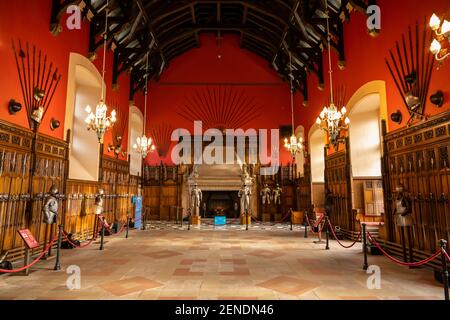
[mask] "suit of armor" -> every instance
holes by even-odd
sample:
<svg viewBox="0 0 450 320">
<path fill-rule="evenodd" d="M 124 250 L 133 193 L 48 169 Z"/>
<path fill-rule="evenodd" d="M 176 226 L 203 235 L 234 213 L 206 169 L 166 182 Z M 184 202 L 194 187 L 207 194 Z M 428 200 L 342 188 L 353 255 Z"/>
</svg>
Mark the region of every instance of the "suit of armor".
<svg viewBox="0 0 450 320">
<path fill-rule="evenodd" d="M 263 189 L 262 189 L 260 194 L 262 197 L 262 203 L 264 206 L 267 202 L 268 205 L 270 205 L 272 197 L 272 192 L 270 188 L 269 188 L 267 184 L 266 183 Z"/>
<path fill-rule="evenodd" d="M 96 216 L 97 215 L 101 215 L 103 212 L 103 201 L 104 191 L 103 189 L 99 189 L 95 199 L 94 206 Z"/>
<path fill-rule="evenodd" d="M 200 210 L 202 199 L 202 192 L 200 188 L 198 188 L 197 183 L 192 190 L 191 193 L 191 206 L 192 212 L 194 216 L 199 216 L 200 214 Z"/>
<path fill-rule="evenodd" d="M 277 185 L 274 191 L 273 190 L 274 204 L 277 205 L 281 205 L 281 201 L 282 189 L 277 183 Z"/>
<path fill-rule="evenodd" d="M 397 196 L 394 202 L 394 220 L 396 225 L 399 226 L 404 227 L 411 226 L 412 224 L 411 209 L 410 211 L 409 200 L 405 196 L 403 192 L 403 188 L 397 188 Z"/>
<path fill-rule="evenodd" d="M 245 212 L 250 210 L 250 202 L 251 194 L 251 189 L 249 186 L 245 185 L 239 190 L 238 196 L 240 197 L 241 207 L 241 213 L 244 214 L 245 214 Z"/>
<path fill-rule="evenodd" d="M 43 220 L 45 224 L 51 224 L 56 223 L 58 214 L 58 201 L 56 197 L 58 194 L 58 190 L 56 186 L 52 186 L 50 192 L 50 194 L 44 199 L 44 203 L 42 209 L 43 215 L 44 213 L 44 218 Z"/>
</svg>

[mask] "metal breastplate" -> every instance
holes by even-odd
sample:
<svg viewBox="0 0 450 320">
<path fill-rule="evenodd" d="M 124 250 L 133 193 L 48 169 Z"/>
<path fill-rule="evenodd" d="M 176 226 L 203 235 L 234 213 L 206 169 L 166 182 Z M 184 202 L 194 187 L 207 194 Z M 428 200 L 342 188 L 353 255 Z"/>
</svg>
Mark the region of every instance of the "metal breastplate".
<svg viewBox="0 0 450 320">
<path fill-rule="evenodd" d="M 47 198 L 45 203 L 42 209 L 44 215 L 43 219 L 45 224 L 52 224 L 56 222 L 56 219 L 58 211 L 58 204 L 57 200 L 53 197 L 48 197 L 50 198 Z"/>
</svg>

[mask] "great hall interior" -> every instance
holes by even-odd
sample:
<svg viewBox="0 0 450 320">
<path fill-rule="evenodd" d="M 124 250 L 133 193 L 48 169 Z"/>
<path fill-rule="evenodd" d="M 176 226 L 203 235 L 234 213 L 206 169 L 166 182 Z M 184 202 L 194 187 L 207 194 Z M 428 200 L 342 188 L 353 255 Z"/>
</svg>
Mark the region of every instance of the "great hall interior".
<svg viewBox="0 0 450 320">
<path fill-rule="evenodd" d="M 450 183 L 450 33 L 449 0 L 195 0 L 29 0 L 0 2 L 0 300 L 449 300 Z"/>
</svg>

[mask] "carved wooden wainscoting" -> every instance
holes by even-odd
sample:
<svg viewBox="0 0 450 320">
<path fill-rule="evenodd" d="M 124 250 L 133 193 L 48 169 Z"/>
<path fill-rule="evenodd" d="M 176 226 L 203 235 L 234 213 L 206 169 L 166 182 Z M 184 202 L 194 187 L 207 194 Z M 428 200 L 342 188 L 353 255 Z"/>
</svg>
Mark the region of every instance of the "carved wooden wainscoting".
<svg viewBox="0 0 450 320">
<path fill-rule="evenodd" d="M 125 221 L 128 214 L 130 214 L 129 209 L 129 204 L 131 201 L 130 194 L 128 191 L 129 179 L 129 162 L 122 160 L 106 156 L 102 156 L 102 164 L 103 178 L 101 182 L 102 187 L 105 191 L 105 203 L 104 210 L 105 216 L 108 222 L 112 222 Z"/>
<path fill-rule="evenodd" d="M 26 226 L 27 220 L 25 216 L 26 200 L 29 196 L 28 185 L 30 163 L 31 141 L 33 136 L 32 132 L 15 126 L 0 122 L 0 184 L 0 247 L 0 251 L 7 251 L 22 245 L 21 241 L 17 243 L 17 230 Z"/>
<path fill-rule="evenodd" d="M 131 214 L 134 209 L 131 203 L 131 197 L 138 194 L 138 185 L 139 177 L 129 175 L 129 162 L 103 156 L 101 166 L 103 181 L 88 181 L 68 180 L 68 143 L 39 133 L 36 137 L 36 149 L 33 157 L 32 142 L 35 134 L 27 129 L 0 120 L 0 254 L 8 253 L 6 260 L 14 261 L 23 257 L 24 251 L 23 243 L 16 231 L 25 228 L 29 229 L 41 246 L 33 250 L 33 254 L 39 252 L 56 232 L 54 225 L 52 231 L 43 221 L 42 208 L 44 200 L 53 184 L 59 189 L 59 222 L 63 222 L 65 231 L 74 234 L 75 238 L 88 238 L 92 236 L 96 217 L 93 206 L 96 195 L 100 187 L 105 189 L 105 199 L 104 203 L 105 215 L 108 222 L 125 221 L 127 215 Z M 164 184 L 170 185 L 173 173 L 169 169 L 163 174 Z M 35 173 L 30 184 L 29 178 L 31 171 Z M 177 178 L 175 169 L 175 182 Z"/>
<path fill-rule="evenodd" d="M 38 241 L 46 243 L 50 240 L 52 234 L 56 234 L 56 225 L 53 225 L 53 230 L 50 230 L 49 226 L 43 223 L 42 207 L 45 199 L 52 185 L 57 186 L 60 193 L 59 199 L 60 219 L 63 211 L 63 202 L 66 179 L 67 155 L 68 144 L 63 141 L 46 136 L 40 135 L 37 137 L 36 151 L 35 174 L 33 178 L 32 198 L 31 205 L 32 210 L 27 213 L 31 219 L 30 223 L 28 227 L 35 236 Z"/>
<path fill-rule="evenodd" d="M 168 166 L 162 165 L 160 166 L 146 166 L 144 170 L 144 205 L 150 213 L 149 215 L 151 219 L 162 220 L 175 220 L 175 211 L 170 208 L 174 206 L 180 206 L 180 192 L 179 188 L 180 184 L 177 166 Z"/>
<path fill-rule="evenodd" d="M 284 218 L 284 221 L 290 221 L 286 215 L 291 208 L 295 211 L 297 210 L 296 191 L 297 168 L 295 164 L 285 166 L 281 166 L 278 172 L 273 175 L 261 175 L 257 174 L 258 185 L 257 186 L 258 193 L 252 196 L 257 197 L 258 203 L 259 213 L 258 217 L 261 217 L 263 221 L 273 221 L 278 222 Z M 282 188 L 281 205 L 275 205 L 273 201 L 268 205 L 263 206 L 260 192 L 266 184 L 273 191 L 276 187 L 277 183 Z"/>
<path fill-rule="evenodd" d="M 297 197 L 297 206 L 296 210 L 301 212 L 310 211 L 312 207 L 312 194 L 311 177 L 311 173 L 310 156 L 305 157 L 304 168 L 304 172 L 303 176 L 299 177 L 297 181 L 296 195 Z"/>
<path fill-rule="evenodd" d="M 67 232 L 72 233 L 78 237 L 83 238 L 91 237 L 93 233 L 94 223 L 96 218 L 93 207 L 96 193 L 97 193 L 99 185 L 97 181 L 68 180 L 67 185 L 67 195 L 65 220 L 65 224 L 64 228 Z"/>
<path fill-rule="evenodd" d="M 15 260 L 21 258 L 24 250 L 22 241 L 18 235 L 17 231 L 24 228 L 30 229 L 41 246 L 33 251 L 38 252 L 50 238 L 50 231 L 42 222 L 42 216 L 41 211 L 44 198 L 52 185 L 57 186 L 61 194 L 64 193 L 66 177 L 67 161 L 67 143 L 44 135 L 37 135 L 36 151 L 33 171 L 32 169 L 32 150 L 31 145 L 34 135 L 30 130 L 0 121 L 0 252 L 9 252 L 7 260 Z M 32 183 L 29 183 L 29 176 L 31 171 L 35 172 Z M 59 200 L 62 209 L 63 196 Z"/>
<path fill-rule="evenodd" d="M 413 224 L 411 231 L 410 243 L 415 256 L 422 251 L 434 253 L 438 246 L 437 243 L 439 239 L 450 239 L 450 206 L 449 202 L 450 186 L 450 166 L 449 162 L 450 136 L 450 112 L 445 112 L 422 123 L 386 134 L 385 125 L 384 126 L 384 144 L 383 173 L 384 179 L 387 240 L 398 244 L 402 243 L 399 227 L 395 226 L 393 216 L 394 212 L 395 188 L 403 184 L 407 197 L 411 200 Z M 405 242 L 409 243 L 407 236 Z"/>
<path fill-rule="evenodd" d="M 352 231 L 356 230 L 356 218 L 352 212 L 352 187 L 351 170 L 349 146 L 349 141 L 346 137 L 345 143 L 346 149 L 329 155 L 328 156 L 327 149 L 325 149 L 325 191 L 327 188 L 333 193 L 333 202 L 332 211 L 330 219 L 332 224 L 335 226 L 339 226 L 346 234 L 351 236 Z"/>
<path fill-rule="evenodd" d="M 161 166 L 146 166 L 144 169 L 144 185 L 143 200 L 144 206 L 149 213 L 151 220 L 160 220 L 160 194 Z"/>
</svg>

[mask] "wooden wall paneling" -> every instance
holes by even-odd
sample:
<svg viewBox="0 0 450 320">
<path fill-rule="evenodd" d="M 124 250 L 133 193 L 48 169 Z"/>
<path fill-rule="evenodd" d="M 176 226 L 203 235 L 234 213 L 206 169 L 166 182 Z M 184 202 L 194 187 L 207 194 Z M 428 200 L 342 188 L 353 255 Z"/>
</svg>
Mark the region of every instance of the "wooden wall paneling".
<svg viewBox="0 0 450 320">
<path fill-rule="evenodd" d="M 160 168 L 159 166 L 144 166 L 144 202 L 145 206 L 151 213 L 152 219 L 161 220 L 160 205 L 160 187 L 161 183 Z"/>
<path fill-rule="evenodd" d="M 56 225 L 49 226 L 43 223 L 42 207 L 46 196 L 47 196 L 52 185 L 56 186 L 60 193 L 64 192 L 63 181 L 66 180 L 64 167 L 66 159 L 68 144 L 64 141 L 59 140 L 45 135 L 38 134 L 36 141 L 36 146 L 35 167 L 33 171 L 34 173 L 32 184 L 32 215 L 30 228 L 38 241 L 43 242 L 45 247 L 50 239 L 56 237 Z M 60 206 L 59 214 L 60 216 L 62 212 L 62 206 Z M 62 204 L 62 197 L 60 197 L 60 204 Z"/>
<path fill-rule="evenodd" d="M 144 191 L 144 202 L 145 206 L 149 209 L 151 213 L 152 219 L 154 218 L 158 220 L 162 217 L 160 217 L 159 204 L 159 193 L 160 189 L 159 186 L 145 186 Z"/>
<path fill-rule="evenodd" d="M 99 183 L 95 181 L 68 180 L 68 198 L 70 202 L 68 200 L 68 206 L 66 214 L 65 229 L 67 232 L 72 233 L 79 238 L 87 238 L 93 235 L 94 222 L 96 218 L 93 208 L 96 193 L 98 192 Z"/>
<path fill-rule="evenodd" d="M 0 226 L 1 234 L 0 251 L 13 251 L 14 258 L 20 258 L 23 254 L 23 243 L 17 233 L 18 229 L 28 228 L 40 243 L 40 251 L 51 236 L 51 232 L 48 227 L 46 240 L 46 227 L 42 227 L 42 203 L 52 184 L 57 186 L 61 194 L 59 201 L 62 209 L 64 194 L 63 180 L 65 182 L 66 162 L 66 156 L 68 147 L 67 143 L 41 134 L 34 135 L 29 129 L 23 128 L 4 122 L 0 120 L 0 144 L 1 160 L 0 181 L 1 187 Z M 32 148 L 32 141 L 36 141 L 35 149 Z M 30 172 L 34 172 L 34 176 L 30 177 Z M 32 156 L 32 149 L 36 153 Z"/>
<path fill-rule="evenodd" d="M 129 162 L 107 156 L 102 156 L 102 168 L 103 172 L 102 179 L 102 186 L 105 191 L 105 201 L 104 214 L 108 222 L 114 222 L 125 221 L 128 214 L 127 209 L 127 202 L 129 197 L 128 193 L 129 173 Z"/>
<path fill-rule="evenodd" d="M 311 174 L 310 155 L 305 156 L 304 169 L 304 175 L 298 178 L 297 187 L 297 205 L 296 210 L 303 212 L 307 211 L 311 211 L 312 205 L 312 193 Z"/>
<path fill-rule="evenodd" d="M 68 160 L 68 143 L 48 136 L 39 134 L 35 136 L 30 130 L 16 126 L 0 120 L 0 253 L 9 252 L 8 259 L 13 261 L 22 258 L 24 249 L 22 241 L 17 235 L 17 230 L 28 227 L 40 243 L 40 247 L 32 252 L 37 253 L 44 248 L 52 233 L 56 234 L 56 226 L 51 230 L 43 224 L 42 204 L 52 185 L 58 187 L 60 194 L 58 200 L 60 205 L 59 222 L 63 222 L 65 231 L 73 234 L 77 238 L 88 238 L 92 236 L 94 223 L 96 219 L 93 209 L 94 200 L 99 187 L 104 187 L 106 195 L 104 208 L 108 221 L 125 220 L 126 215 L 132 212 L 131 196 L 138 194 L 138 185 L 139 177 L 129 176 L 129 162 L 103 156 L 101 163 L 102 177 L 101 181 L 80 181 L 67 179 L 69 165 Z M 31 157 L 33 137 L 36 137 L 35 156 Z M 29 177 L 30 171 L 34 173 L 31 181 Z"/>
<path fill-rule="evenodd" d="M 25 215 L 25 208 L 28 197 L 28 186 L 31 145 L 33 137 L 31 131 L 0 120 L 0 152 L 1 156 L 0 171 L 1 196 L 0 213 L 0 252 L 8 251 L 17 247 L 22 246 L 22 241 L 16 237 L 16 231 L 27 225 L 27 218 Z"/>
<path fill-rule="evenodd" d="M 349 144 L 348 137 L 345 140 L 346 149 L 328 155 L 328 149 L 324 148 L 325 164 L 325 189 L 329 189 L 333 195 L 333 207 L 330 219 L 333 225 L 338 226 L 347 231 L 353 231 L 357 228 L 356 223 L 356 218 L 352 211 L 352 181 Z"/>
<path fill-rule="evenodd" d="M 438 239 L 450 239 L 449 200 L 449 175 L 450 169 L 449 162 L 450 128 L 450 110 L 415 125 L 388 133 L 383 129 L 383 148 L 384 152 L 383 161 L 383 181 L 386 194 L 385 201 L 387 240 L 401 245 L 400 228 L 395 225 L 393 220 L 394 210 L 395 190 L 397 186 L 403 185 L 407 195 L 411 202 L 413 225 L 411 229 L 411 245 L 414 250 L 420 250 L 433 253 L 437 248 Z"/>
</svg>

